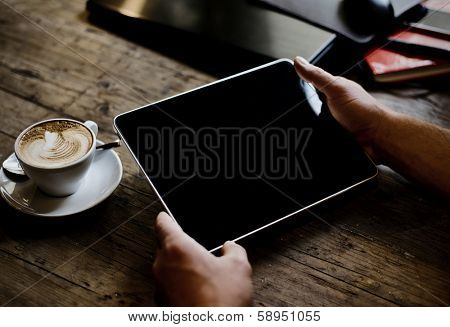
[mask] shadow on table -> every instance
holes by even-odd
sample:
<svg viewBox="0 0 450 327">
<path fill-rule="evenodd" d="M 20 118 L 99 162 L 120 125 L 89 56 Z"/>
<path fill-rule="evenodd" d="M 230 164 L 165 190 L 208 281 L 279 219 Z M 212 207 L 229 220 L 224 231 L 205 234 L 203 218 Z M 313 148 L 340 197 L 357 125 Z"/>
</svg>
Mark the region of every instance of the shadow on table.
<svg viewBox="0 0 450 327">
<path fill-rule="evenodd" d="M 102 212 L 108 205 L 106 201 L 98 205 L 79 214 L 63 217 L 40 217 L 28 215 L 20 212 L 9 206 L 6 202 L 2 201 L 0 208 L 3 217 L 0 221 L 0 228 L 3 233 L 15 238 L 20 238 L 43 239 L 58 236 L 69 233 L 74 233 L 88 229 L 92 229 L 102 224 L 102 215 L 98 212 Z"/>
</svg>

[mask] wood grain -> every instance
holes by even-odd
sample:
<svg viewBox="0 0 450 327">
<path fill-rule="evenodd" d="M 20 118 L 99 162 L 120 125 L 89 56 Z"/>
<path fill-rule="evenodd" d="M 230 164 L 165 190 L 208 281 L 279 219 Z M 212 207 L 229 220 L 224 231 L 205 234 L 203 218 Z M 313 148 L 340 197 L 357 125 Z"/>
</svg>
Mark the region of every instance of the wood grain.
<svg viewBox="0 0 450 327">
<path fill-rule="evenodd" d="M 315 209 L 313 214 L 303 214 L 246 242 L 246 246 L 254 269 L 255 304 L 262 306 L 345 306 L 448 305 L 450 301 L 450 228 L 449 207 L 446 201 L 410 182 L 386 167 L 382 167 L 376 185 L 342 197 Z M 88 23 L 84 9 L 85 1 L 23 1 L 8 0 L 0 5 L 0 161 L 12 151 L 14 139 L 22 129 L 34 122 L 52 117 L 70 117 L 80 120 L 92 119 L 100 124 L 99 138 L 107 142 L 116 138 L 112 126 L 112 118 L 117 114 L 212 81 L 213 77 L 151 50 L 128 41 Z M 161 206 L 126 150 L 118 149 L 124 168 L 124 177 L 118 189 L 104 203 L 79 215 L 55 222 L 21 215 L 0 199 L 0 303 L 15 306 L 54 306 L 153 305 L 154 282 L 151 273 L 151 266 L 156 248 L 153 221 Z M 368 85 L 373 95 L 392 108 L 450 128 L 449 101 L 449 83 L 442 85 L 381 87 Z"/>
</svg>

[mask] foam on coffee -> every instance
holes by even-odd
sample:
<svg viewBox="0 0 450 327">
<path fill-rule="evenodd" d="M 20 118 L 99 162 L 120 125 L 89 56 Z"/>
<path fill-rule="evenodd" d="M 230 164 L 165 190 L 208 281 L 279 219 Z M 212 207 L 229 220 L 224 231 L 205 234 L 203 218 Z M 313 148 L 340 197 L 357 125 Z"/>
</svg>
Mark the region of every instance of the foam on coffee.
<svg viewBox="0 0 450 327">
<path fill-rule="evenodd" d="M 91 149 L 93 138 L 89 130 L 82 124 L 70 121 L 62 120 L 56 120 L 43 123 L 33 127 L 23 135 L 19 142 L 18 147 L 19 156 L 24 162 L 34 166 L 50 168 L 56 168 L 65 166 L 77 160 L 85 155 Z"/>
</svg>

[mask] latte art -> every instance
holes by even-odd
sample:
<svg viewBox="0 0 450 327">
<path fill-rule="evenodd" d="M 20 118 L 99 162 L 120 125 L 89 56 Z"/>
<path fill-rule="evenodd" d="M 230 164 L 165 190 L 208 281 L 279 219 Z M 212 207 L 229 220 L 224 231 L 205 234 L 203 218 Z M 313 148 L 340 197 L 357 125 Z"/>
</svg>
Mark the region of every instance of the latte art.
<svg viewBox="0 0 450 327">
<path fill-rule="evenodd" d="M 70 121 L 58 120 L 44 123 L 34 127 L 25 133 L 20 140 L 18 148 L 20 156 L 24 162 L 34 166 L 53 168 L 62 167 L 79 159 L 89 152 L 92 146 L 93 139 L 91 133 L 84 125 Z"/>
</svg>

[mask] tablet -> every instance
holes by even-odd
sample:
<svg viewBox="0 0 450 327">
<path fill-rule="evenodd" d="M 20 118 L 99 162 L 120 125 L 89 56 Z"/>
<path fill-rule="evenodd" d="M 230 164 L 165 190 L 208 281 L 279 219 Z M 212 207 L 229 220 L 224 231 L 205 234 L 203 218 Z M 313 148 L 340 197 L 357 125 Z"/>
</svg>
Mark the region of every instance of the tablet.
<svg viewBox="0 0 450 327">
<path fill-rule="evenodd" d="M 227 240 L 237 241 L 365 182 L 377 176 L 377 168 L 353 139 L 332 117 L 312 86 L 302 81 L 296 74 L 292 60 L 282 59 L 164 100 L 118 115 L 114 120 L 115 129 L 129 150 L 168 212 L 188 234 L 210 251 L 218 250 Z"/>
</svg>

